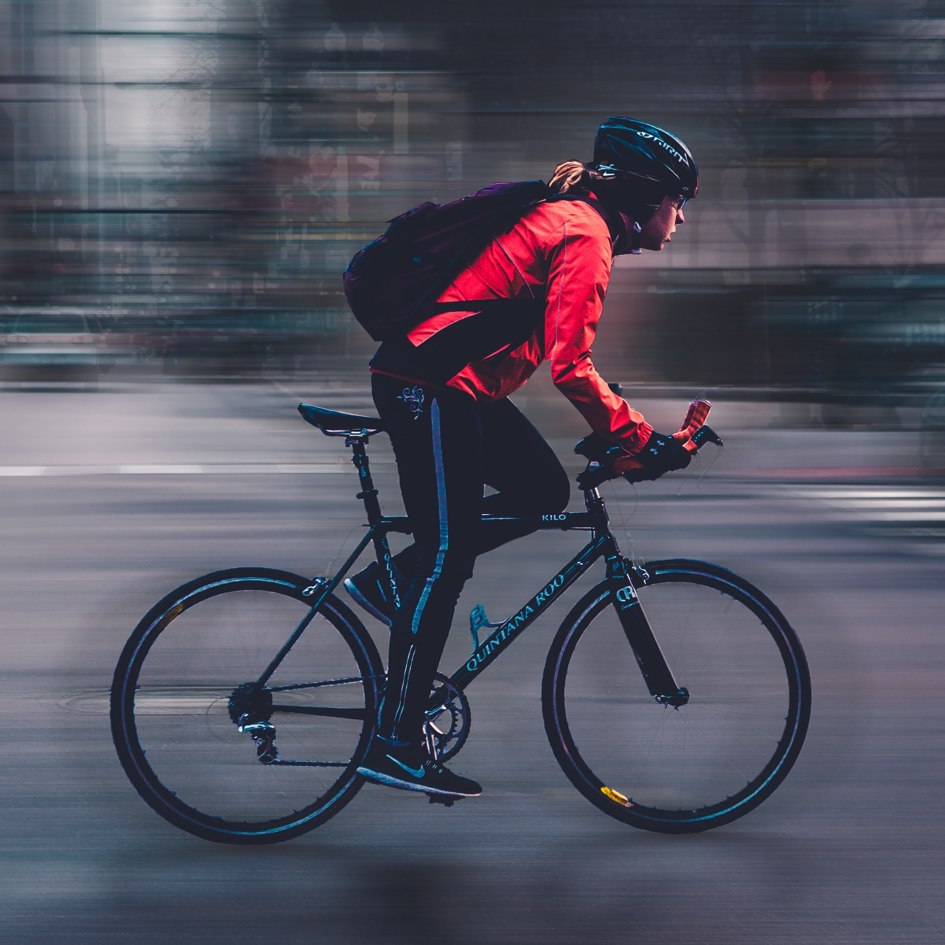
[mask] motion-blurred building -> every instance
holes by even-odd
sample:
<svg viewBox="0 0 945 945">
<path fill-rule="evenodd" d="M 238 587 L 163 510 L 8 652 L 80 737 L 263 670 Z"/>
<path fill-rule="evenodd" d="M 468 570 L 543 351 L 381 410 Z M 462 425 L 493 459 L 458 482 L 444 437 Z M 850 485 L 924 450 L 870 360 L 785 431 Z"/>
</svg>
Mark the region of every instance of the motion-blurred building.
<svg viewBox="0 0 945 945">
<path fill-rule="evenodd" d="M 319 352 L 368 352 L 371 346 L 347 315 L 339 293 L 341 272 L 353 252 L 382 229 L 386 220 L 423 199 L 452 199 L 497 179 L 547 177 L 558 160 L 588 159 L 594 128 L 607 113 L 635 114 L 676 130 L 694 149 L 703 172 L 701 193 L 671 250 L 618 262 L 609 296 L 601 366 L 628 382 L 768 387 L 797 398 L 894 400 L 942 385 L 945 339 L 941 310 L 945 285 L 945 176 L 941 162 L 944 35 L 934 0 L 910 0 L 893 11 L 887 3 L 804 0 L 791 4 L 644 1 L 582 8 L 551 2 L 535 18 L 531 6 L 485 0 L 462 10 L 425 0 L 402 4 L 316 0 L 167 0 L 142 7 L 114 0 L 43 3 L 8 0 L 0 5 L 0 43 L 7 93 L 0 105 L 0 193 L 5 304 L 73 304 L 93 309 L 172 370 L 300 370 Z"/>
</svg>

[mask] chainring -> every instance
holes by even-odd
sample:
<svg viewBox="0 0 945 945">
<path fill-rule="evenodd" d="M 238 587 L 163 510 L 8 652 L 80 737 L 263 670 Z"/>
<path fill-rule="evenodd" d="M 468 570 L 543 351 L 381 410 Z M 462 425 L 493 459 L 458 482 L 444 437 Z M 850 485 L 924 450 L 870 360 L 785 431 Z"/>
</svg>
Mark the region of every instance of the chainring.
<svg viewBox="0 0 945 945">
<path fill-rule="evenodd" d="M 437 673 L 434 678 L 429 705 L 423 727 L 426 743 L 432 757 L 443 761 L 455 755 L 464 745 L 469 733 L 471 720 L 470 705 L 464 693 L 460 690 L 443 674 Z"/>
</svg>

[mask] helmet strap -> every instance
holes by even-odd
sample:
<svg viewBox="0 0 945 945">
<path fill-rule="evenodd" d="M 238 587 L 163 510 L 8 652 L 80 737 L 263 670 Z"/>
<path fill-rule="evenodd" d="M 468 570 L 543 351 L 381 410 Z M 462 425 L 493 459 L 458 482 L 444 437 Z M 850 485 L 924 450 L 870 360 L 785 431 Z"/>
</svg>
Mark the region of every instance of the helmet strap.
<svg viewBox="0 0 945 945">
<path fill-rule="evenodd" d="M 640 224 L 623 211 L 617 211 L 622 222 L 622 233 L 620 238 L 616 243 L 614 252 L 618 255 L 627 253 L 634 254 L 641 254 L 640 236 L 641 232 Z"/>
</svg>

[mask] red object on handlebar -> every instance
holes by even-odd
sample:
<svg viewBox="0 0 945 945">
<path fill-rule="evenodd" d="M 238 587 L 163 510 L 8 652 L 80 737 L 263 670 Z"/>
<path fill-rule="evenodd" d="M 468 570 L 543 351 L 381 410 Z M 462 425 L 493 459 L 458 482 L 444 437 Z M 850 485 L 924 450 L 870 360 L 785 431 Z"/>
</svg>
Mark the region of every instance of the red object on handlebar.
<svg viewBox="0 0 945 945">
<path fill-rule="evenodd" d="M 712 405 L 708 400 L 697 399 L 691 402 L 681 429 L 672 436 L 676 439 L 682 441 L 683 447 L 693 453 L 698 449 L 698 445 L 690 438 L 704 425 Z"/>
</svg>

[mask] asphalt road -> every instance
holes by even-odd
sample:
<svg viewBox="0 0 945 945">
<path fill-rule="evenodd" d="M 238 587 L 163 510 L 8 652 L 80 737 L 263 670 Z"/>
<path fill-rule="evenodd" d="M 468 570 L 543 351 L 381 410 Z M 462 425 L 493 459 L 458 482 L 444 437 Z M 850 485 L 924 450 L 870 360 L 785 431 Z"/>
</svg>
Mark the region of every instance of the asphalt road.
<svg viewBox="0 0 945 945">
<path fill-rule="evenodd" d="M 358 538 L 356 482 L 340 441 L 323 438 L 294 414 L 299 399 L 355 411 L 371 409 L 359 377 L 322 375 L 304 382 L 169 386 L 126 379 L 93 392 L 0 390 L 0 567 L 3 760 L 0 933 L 10 945 L 291 942 L 570 945 L 575 942 L 940 944 L 943 940 L 945 712 L 941 615 L 945 496 L 941 483 L 915 474 L 917 434 L 913 430 L 797 428 L 778 407 L 719 399 L 712 421 L 728 442 L 716 463 L 701 462 L 699 473 L 609 495 L 625 550 L 642 559 L 681 554 L 723 563 L 755 581 L 779 603 L 804 640 L 812 670 L 815 702 L 810 734 L 796 769 L 771 800 L 736 824 L 697 836 L 671 837 L 631 830 L 604 816 L 574 791 L 554 763 L 541 726 L 539 688 L 544 650 L 563 611 L 539 623 L 470 689 L 474 733 L 454 766 L 484 783 L 485 796 L 442 810 L 414 796 L 369 786 L 336 818 L 303 838 L 269 848 L 222 848 L 177 831 L 146 808 L 124 777 L 111 744 L 105 707 L 110 675 L 123 641 L 149 604 L 188 577 L 221 567 L 259 564 L 318 574 Z M 460 609 L 482 600 L 494 616 L 517 605 L 577 546 L 575 537 L 545 533 L 484 559 Z M 523 403 L 565 457 L 583 430 L 578 415 L 537 383 Z M 386 443 L 371 444 L 378 482 L 392 512 L 397 506 L 394 472 Z M 684 405 L 652 395 L 634 399 L 663 427 L 670 428 Z M 468 636 L 458 618 L 445 660 L 453 667 L 466 653 Z"/>
</svg>

